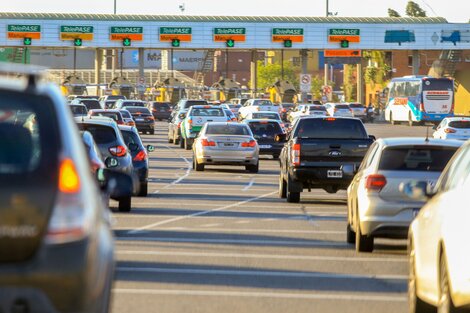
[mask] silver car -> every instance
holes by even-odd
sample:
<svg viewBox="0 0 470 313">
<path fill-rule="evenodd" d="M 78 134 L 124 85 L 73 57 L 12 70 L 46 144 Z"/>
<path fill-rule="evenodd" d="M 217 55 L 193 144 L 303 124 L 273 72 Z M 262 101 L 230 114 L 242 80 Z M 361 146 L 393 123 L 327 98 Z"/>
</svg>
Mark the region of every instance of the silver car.
<svg viewBox="0 0 470 313">
<path fill-rule="evenodd" d="M 348 215 L 347 238 L 348 243 L 355 243 L 357 252 L 369 252 L 373 251 L 374 238 L 378 237 L 407 239 L 409 225 L 424 204 L 424 201 L 412 200 L 399 190 L 400 183 L 412 180 L 426 180 L 433 186 L 448 162 L 462 142 L 451 140 L 447 141 L 421 138 L 388 138 L 378 140 L 371 146 L 347 191 L 348 197 Z"/>
<path fill-rule="evenodd" d="M 226 123 L 218 122 L 210 122 L 205 124 L 196 138 L 193 147 L 193 168 L 197 171 L 203 171 L 205 165 L 240 165 L 245 166 L 247 170 L 253 173 L 257 173 L 259 166 L 259 147 L 250 129 L 247 124 Z"/>
</svg>

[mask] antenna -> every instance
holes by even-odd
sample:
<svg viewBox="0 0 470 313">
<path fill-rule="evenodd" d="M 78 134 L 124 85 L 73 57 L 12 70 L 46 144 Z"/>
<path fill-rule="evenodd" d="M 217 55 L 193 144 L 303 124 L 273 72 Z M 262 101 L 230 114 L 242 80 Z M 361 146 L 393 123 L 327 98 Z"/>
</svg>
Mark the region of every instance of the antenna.
<svg viewBox="0 0 470 313">
<path fill-rule="evenodd" d="M 427 126 L 426 129 L 426 135 L 425 142 L 429 142 L 429 130 L 430 126 Z"/>
</svg>

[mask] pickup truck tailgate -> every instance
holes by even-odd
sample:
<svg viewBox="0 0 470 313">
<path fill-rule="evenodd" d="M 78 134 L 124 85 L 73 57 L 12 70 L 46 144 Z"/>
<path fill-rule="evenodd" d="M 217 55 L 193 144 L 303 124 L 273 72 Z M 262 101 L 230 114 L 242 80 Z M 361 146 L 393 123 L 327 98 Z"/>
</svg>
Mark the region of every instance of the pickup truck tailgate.
<svg viewBox="0 0 470 313">
<path fill-rule="evenodd" d="M 372 139 L 351 139 L 347 140 L 323 139 L 301 139 L 300 165 L 307 167 L 311 166 L 318 167 L 332 167 L 330 166 L 338 167 L 343 164 L 352 163 L 357 164 L 361 163 L 363 158 L 373 141 Z"/>
</svg>

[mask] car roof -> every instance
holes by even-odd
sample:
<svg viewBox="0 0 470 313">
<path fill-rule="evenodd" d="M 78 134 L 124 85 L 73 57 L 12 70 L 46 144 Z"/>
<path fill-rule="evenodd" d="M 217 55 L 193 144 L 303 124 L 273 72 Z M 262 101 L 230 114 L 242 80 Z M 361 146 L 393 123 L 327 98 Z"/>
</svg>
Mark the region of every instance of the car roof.
<svg viewBox="0 0 470 313">
<path fill-rule="evenodd" d="M 113 119 L 106 117 L 76 117 L 74 118 L 77 123 L 90 124 L 100 125 L 109 126 L 114 128 L 117 125 Z"/>
<path fill-rule="evenodd" d="M 391 138 L 381 138 L 377 140 L 378 143 L 382 143 L 385 146 L 389 147 L 393 146 L 416 145 L 444 146 L 451 147 L 459 147 L 465 142 L 457 140 L 444 140 L 440 139 L 428 138 L 428 140 L 424 137 L 393 137 Z"/>
<path fill-rule="evenodd" d="M 239 127 L 243 127 L 247 126 L 246 124 L 242 123 L 225 122 L 207 122 L 206 125 L 226 125 Z"/>
<path fill-rule="evenodd" d="M 117 113 L 121 110 L 117 109 L 92 109 L 89 111 L 96 112 L 106 112 Z"/>
<path fill-rule="evenodd" d="M 118 128 L 121 130 L 125 131 L 129 131 L 136 132 L 136 128 L 134 126 L 122 125 L 118 125 Z"/>
<path fill-rule="evenodd" d="M 272 122 L 280 124 L 279 121 L 280 120 L 270 119 L 247 119 L 243 120 L 244 123 L 248 123 L 263 122 L 263 123 Z"/>
<path fill-rule="evenodd" d="M 460 117 L 448 117 L 444 118 L 445 120 L 452 121 L 468 120 L 470 120 L 470 117 L 466 116 L 462 116 Z"/>
<path fill-rule="evenodd" d="M 223 108 L 218 105 L 212 105 L 208 104 L 210 105 L 194 105 L 190 108 L 195 109 L 207 109 L 212 108 L 221 109 Z"/>
</svg>

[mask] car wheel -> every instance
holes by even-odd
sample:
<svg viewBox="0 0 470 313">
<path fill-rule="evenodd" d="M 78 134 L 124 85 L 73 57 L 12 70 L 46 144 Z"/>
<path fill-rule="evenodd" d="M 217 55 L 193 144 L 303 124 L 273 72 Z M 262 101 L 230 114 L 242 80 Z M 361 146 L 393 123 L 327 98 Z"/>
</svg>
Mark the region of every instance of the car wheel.
<svg viewBox="0 0 470 313">
<path fill-rule="evenodd" d="M 168 143 L 173 143 L 174 141 L 174 139 L 169 137 L 168 139 Z"/>
<path fill-rule="evenodd" d="M 287 196 L 287 186 L 286 182 L 283 178 L 282 174 L 280 174 L 279 179 L 279 197 L 282 198 L 286 198 Z"/>
<path fill-rule="evenodd" d="M 251 173 L 258 173 L 259 169 L 259 161 L 257 164 L 253 165 L 248 165 L 246 166 L 246 170 L 247 170 Z"/>
<path fill-rule="evenodd" d="M 396 125 L 396 123 L 393 119 L 393 115 L 390 111 L 390 116 L 389 117 L 391 125 Z"/>
<path fill-rule="evenodd" d="M 279 159 L 279 154 L 273 154 L 273 159 L 275 160 Z"/>
<path fill-rule="evenodd" d="M 356 234 L 352 229 L 351 225 L 348 223 L 346 232 L 347 238 L 347 243 L 350 244 L 355 244 L 356 240 Z"/>
<path fill-rule="evenodd" d="M 185 146 L 185 139 L 182 137 L 181 136 L 179 143 L 180 148 L 184 148 Z"/>
<path fill-rule="evenodd" d="M 288 203 L 299 203 L 300 201 L 300 192 L 297 192 L 291 191 L 290 180 L 289 174 L 287 177 L 286 196 L 286 198 Z"/>
<path fill-rule="evenodd" d="M 176 145 L 178 145 L 180 141 L 180 140 L 177 135 L 174 135 L 173 138 L 173 143 Z"/>
<path fill-rule="evenodd" d="M 415 252 L 413 242 L 409 242 L 409 267 L 408 290 L 408 297 L 409 313 L 436 313 L 436 308 L 429 304 L 423 301 L 418 297 L 417 292 L 415 264 Z"/>
<path fill-rule="evenodd" d="M 185 150 L 191 150 L 192 146 L 191 140 L 189 139 L 185 139 L 184 146 Z"/>
<path fill-rule="evenodd" d="M 119 204 L 118 208 L 120 212 L 130 212 L 131 210 L 131 197 L 127 197 L 125 198 L 120 198 L 119 200 Z"/>
<path fill-rule="evenodd" d="M 371 252 L 373 251 L 374 243 L 374 238 L 370 236 L 364 235 L 361 233 L 359 216 L 360 215 L 356 214 L 356 234 L 355 243 L 356 251 L 359 252 Z"/>
<path fill-rule="evenodd" d="M 408 124 L 410 127 L 414 126 L 414 123 L 412 119 L 412 115 L 410 111 L 408 117 Z"/>
<path fill-rule="evenodd" d="M 193 168 L 197 171 L 204 171 L 204 166 L 205 168 L 204 164 L 202 164 L 198 163 L 197 159 L 194 155 L 193 160 Z"/>
<path fill-rule="evenodd" d="M 141 183 L 140 188 L 138 195 L 138 196 L 142 197 L 146 197 L 148 194 L 148 184 L 146 181 L 145 183 Z"/>
<path fill-rule="evenodd" d="M 450 291 L 450 287 L 449 278 L 446 259 L 444 254 L 442 253 L 440 260 L 439 283 L 439 291 L 438 306 L 437 311 L 440 313 L 455 313 L 459 312 L 454 305 L 451 296 Z"/>
</svg>

